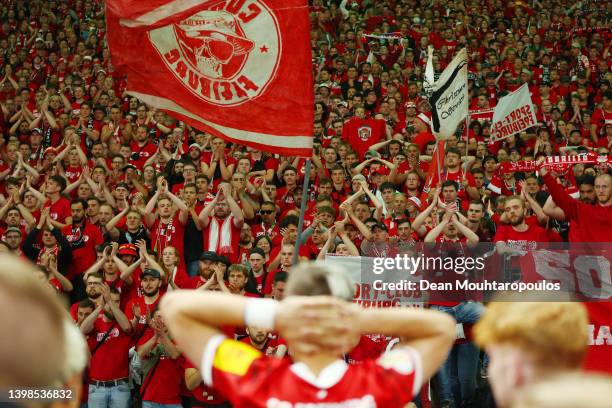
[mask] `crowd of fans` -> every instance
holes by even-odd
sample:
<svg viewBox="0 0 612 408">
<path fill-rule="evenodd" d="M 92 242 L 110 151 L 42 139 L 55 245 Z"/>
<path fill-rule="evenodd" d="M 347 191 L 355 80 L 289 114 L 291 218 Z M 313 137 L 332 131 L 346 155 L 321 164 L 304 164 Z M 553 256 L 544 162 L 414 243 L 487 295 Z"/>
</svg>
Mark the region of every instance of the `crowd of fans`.
<svg viewBox="0 0 612 408">
<path fill-rule="evenodd" d="M 179 288 L 223 291 L 248 296 L 281 298 L 299 238 L 299 260 L 338 255 L 386 256 L 390 243 L 412 245 L 416 242 L 499 242 L 500 252 L 525 249 L 530 241 L 609 241 L 611 178 L 605 165 L 576 165 L 566 174 L 500 173 L 498 163 L 593 151 L 607 157 L 612 146 L 612 101 L 610 59 L 609 3 L 582 1 L 421 1 L 313 0 L 310 7 L 315 95 L 314 149 L 303 232 L 297 234 L 306 158 L 283 157 L 225 141 L 187 125 L 125 93 L 126 79 L 114 71 L 106 41 L 103 1 L 65 1 L 4 1 L 0 6 L 1 21 L 0 128 L 0 193 L 1 247 L 39 264 L 41 278 L 70 300 L 74 321 L 88 337 L 91 353 L 86 400 L 92 408 L 127 404 L 131 397 L 128 377 L 136 378 L 143 403 L 225 406 L 223 396 L 204 386 L 194 364 L 181 357 L 156 309 L 163 293 Z M 438 76 L 461 46 L 468 49 L 470 106 L 475 117 L 446 142 L 443 164 L 429 167 L 436 144 L 430 128 L 430 108 L 421 88 L 428 44 L 434 46 L 433 66 Z M 465 333 L 437 377 L 439 406 L 475 406 L 479 353 Z M 489 123 L 476 113 L 494 107 L 499 98 L 527 82 L 537 111 L 538 127 L 489 145 Z M 256 327 L 231 334 L 268 353 L 283 356 L 288 352 L 283 340 Z M 365 336 L 347 360 L 354 364 L 385 349 L 385 340 Z M 481 313 L 479 304 L 435 305 L 470 326 Z M 430 172 L 440 175 L 429 191 L 423 191 Z"/>
</svg>

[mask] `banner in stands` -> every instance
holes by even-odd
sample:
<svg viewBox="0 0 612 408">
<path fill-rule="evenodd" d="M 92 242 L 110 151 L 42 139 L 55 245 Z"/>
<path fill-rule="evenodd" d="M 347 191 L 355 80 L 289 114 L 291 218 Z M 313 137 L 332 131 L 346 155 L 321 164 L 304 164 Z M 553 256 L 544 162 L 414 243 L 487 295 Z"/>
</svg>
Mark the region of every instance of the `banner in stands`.
<svg viewBox="0 0 612 408">
<path fill-rule="evenodd" d="M 608 166 L 612 165 L 612 158 L 592 152 L 587 153 L 582 153 L 574 155 L 562 156 L 548 156 L 541 165 L 554 172 L 558 174 L 566 174 L 575 164 L 598 164 L 604 166 Z M 500 163 L 499 170 L 501 173 L 520 172 L 530 172 L 538 170 L 539 166 L 536 160 L 521 160 L 514 162 L 511 161 Z"/>
<path fill-rule="evenodd" d="M 572 244 L 562 243 L 544 243 L 525 241 L 507 241 L 509 253 L 499 254 L 492 243 L 483 243 L 472 246 L 443 243 L 435 244 L 416 243 L 412 245 L 387 244 L 384 257 L 350 257 L 330 255 L 326 256 L 326 263 L 345 268 L 356 283 L 354 301 L 367 307 L 411 306 L 415 303 L 435 302 L 490 301 L 502 294 L 516 294 L 515 300 L 519 301 L 525 292 L 536 292 L 538 301 L 612 301 L 611 267 L 612 263 L 612 245 L 605 243 Z"/>
<path fill-rule="evenodd" d="M 493 119 L 491 126 L 490 139 L 489 143 L 493 143 L 516 134 L 536 125 L 537 121 L 528 86 L 525 84 L 514 92 L 500 99 L 494 110 Z"/>
<path fill-rule="evenodd" d="M 428 98 L 431 106 L 433 132 L 438 140 L 445 140 L 454 135 L 459 124 L 467 117 L 469 108 L 468 82 L 467 78 L 468 66 L 467 54 L 465 49 L 462 49 L 455 57 L 443 72 L 431 88 L 431 96 Z"/>
<path fill-rule="evenodd" d="M 488 108 L 490 109 L 474 110 L 470 110 L 469 112 L 469 116 L 470 122 L 474 121 L 475 120 L 479 121 L 481 124 L 485 122 L 490 122 L 493 118 L 494 108 Z"/>
<path fill-rule="evenodd" d="M 313 97 L 308 5 L 305 0 L 239 0 L 224 2 L 214 2 L 167 0 L 136 2 L 125 0 L 108 0 L 106 4 L 107 10 L 108 40 L 114 66 L 128 76 L 127 92 L 144 102 L 167 112 L 196 128 L 227 140 L 271 152 L 294 156 L 310 157 L 312 153 L 313 131 Z"/>
</svg>

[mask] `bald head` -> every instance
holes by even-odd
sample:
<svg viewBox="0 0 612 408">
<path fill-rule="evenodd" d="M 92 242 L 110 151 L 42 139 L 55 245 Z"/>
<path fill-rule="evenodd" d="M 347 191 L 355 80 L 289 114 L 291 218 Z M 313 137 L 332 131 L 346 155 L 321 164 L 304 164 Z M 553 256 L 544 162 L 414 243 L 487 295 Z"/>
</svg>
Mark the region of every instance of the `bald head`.
<svg viewBox="0 0 612 408">
<path fill-rule="evenodd" d="M 63 380 L 65 353 L 65 312 L 56 294 L 36 277 L 36 270 L 34 266 L 10 254 L 0 254 L 0 325 L 4 334 L 0 339 L 0 389 L 5 389 L 26 386 L 34 387 L 58 385 Z"/>
</svg>

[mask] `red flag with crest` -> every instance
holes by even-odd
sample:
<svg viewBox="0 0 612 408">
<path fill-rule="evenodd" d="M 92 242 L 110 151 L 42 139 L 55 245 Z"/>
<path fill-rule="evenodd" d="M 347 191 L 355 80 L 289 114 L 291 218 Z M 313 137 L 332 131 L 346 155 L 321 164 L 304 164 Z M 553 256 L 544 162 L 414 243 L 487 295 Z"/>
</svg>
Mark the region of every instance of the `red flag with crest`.
<svg viewBox="0 0 612 408">
<path fill-rule="evenodd" d="M 127 92 L 146 103 L 163 110 L 196 128 L 227 140 L 263 150 L 286 155 L 311 157 L 313 137 L 313 96 L 308 8 L 306 0 L 151 0 L 144 2 L 125 0 L 107 0 L 106 7 L 109 46 L 114 67 L 128 76 Z"/>
</svg>

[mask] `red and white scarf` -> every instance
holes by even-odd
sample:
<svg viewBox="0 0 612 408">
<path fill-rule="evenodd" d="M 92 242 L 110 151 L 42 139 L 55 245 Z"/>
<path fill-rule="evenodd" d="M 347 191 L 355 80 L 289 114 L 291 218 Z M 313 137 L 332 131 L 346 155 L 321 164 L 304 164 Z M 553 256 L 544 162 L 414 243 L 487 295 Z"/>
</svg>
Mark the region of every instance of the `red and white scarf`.
<svg viewBox="0 0 612 408">
<path fill-rule="evenodd" d="M 591 153 L 566 156 L 557 156 L 547 157 L 541 166 L 546 168 L 551 171 L 561 174 L 567 173 L 570 168 L 577 164 L 594 164 L 592 163 L 612 165 L 612 158 L 609 156 L 601 155 L 601 156 L 591 152 Z M 519 172 L 528 172 L 535 171 L 539 169 L 537 161 L 534 160 L 528 161 L 521 160 L 516 162 L 508 162 L 500 163 L 499 168 L 500 173 Z"/>
<path fill-rule="evenodd" d="M 230 253 L 233 251 L 231 247 L 232 241 L 232 225 L 234 218 L 232 214 L 223 220 L 220 220 L 215 217 L 211 217 L 209 229 L 208 242 L 207 250 L 219 253 Z"/>
</svg>

